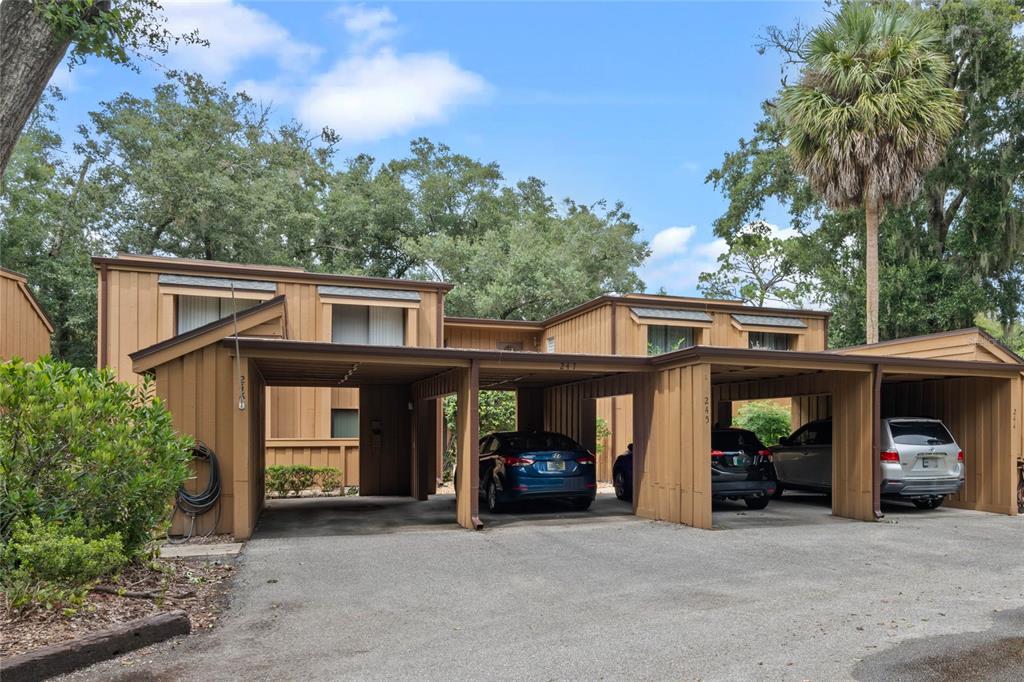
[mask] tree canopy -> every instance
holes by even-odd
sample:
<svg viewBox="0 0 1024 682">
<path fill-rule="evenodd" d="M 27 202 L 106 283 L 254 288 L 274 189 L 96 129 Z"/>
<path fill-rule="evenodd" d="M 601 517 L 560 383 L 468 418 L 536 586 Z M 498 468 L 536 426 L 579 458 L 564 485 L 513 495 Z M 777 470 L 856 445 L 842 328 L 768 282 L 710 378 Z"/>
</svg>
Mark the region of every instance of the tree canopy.
<svg viewBox="0 0 1024 682">
<path fill-rule="evenodd" d="M 543 317 L 603 293 L 640 291 L 644 287 L 634 271 L 648 254 L 637 227 L 621 203 L 556 201 L 539 178 L 507 183 L 496 163 L 479 161 L 424 138 L 412 140 L 408 156 L 384 162 L 363 154 L 338 162 L 336 134 L 328 130 L 315 135 L 293 121 L 274 125 L 272 113 L 245 96 L 192 75 L 173 73 L 146 98 L 126 93 L 99 106 L 79 128 L 78 138 L 72 146 L 54 132 L 52 98 L 42 101 L 18 144 L 0 193 L 0 251 L 5 265 L 26 273 L 57 327 L 54 354 L 82 365 L 93 364 L 95 349 L 95 277 L 88 256 L 122 251 L 241 262 L 300 265 L 312 271 L 446 280 L 456 284 L 448 303 L 450 313 L 520 319 Z"/>
<path fill-rule="evenodd" d="M 921 193 L 906 205 L 886 212 L 880 232 L 880 330 L 883 339 L 971 326 L 979 312 L 993 317 L 1007 336 L 1021 317 L 1024 303 L 1024 89 L 1024 3 L 1019 0 L 933 1 L 915 3 L 942 29 L 942 44 L 953 67 L 947 81 L 963 106 L 964 120 L 937 166 L 923 177 Z M 833 346 L 862 342 L 865 333 L 864 296 L 865 213 L 863 209 L 841 210 L 830 208 L 814 191 L 787 151 L 784 130 L 774 112 L 776 101 L 768 101 L 751 137 L 743 139 L 706 178 L 726 195 L 727 208 L 714 224 L 715 233 L 729 241 L 780 203 L 789 215 L 789 226 L 799 232 L 792 240 L 800 276 L 812 285 L 801 297 L 803 301 L 830 308 L 834 314 L 830 328 Z M 785 66 L 800 62 L 806 50 L 807 33 L 801 27 L 791 30 L 768 27 L 763 48 L 780 52 Z"/>
</svg>

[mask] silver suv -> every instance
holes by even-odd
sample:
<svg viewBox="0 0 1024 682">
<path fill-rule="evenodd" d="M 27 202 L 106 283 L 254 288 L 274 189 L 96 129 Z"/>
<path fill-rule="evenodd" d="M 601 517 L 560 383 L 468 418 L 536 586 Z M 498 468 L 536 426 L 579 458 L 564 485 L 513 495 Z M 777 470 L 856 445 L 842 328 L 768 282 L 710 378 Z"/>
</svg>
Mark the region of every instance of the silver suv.
<svg viewBox="0 0 1024 682">
<path fill-rule="evenodd" d="M 941 505 L 946 495 L 958 492 L 964 483 L 964 461 L 962 451 L 942 422 L 935 419 L 906 417 L 881 419 L 879 466 L 881 485 L 881 494 L 885 497 L 910 500 L 920 509 L 933 509 Z M 780 439 L 780 444 L 772 449 L 775 471 L 778 481 L 777 496 L 784 489 L 792 489 L 830 492 L 832 484 L 832 420 L 818 420 L 806 424 L 787 438 Z"/>
</svg>

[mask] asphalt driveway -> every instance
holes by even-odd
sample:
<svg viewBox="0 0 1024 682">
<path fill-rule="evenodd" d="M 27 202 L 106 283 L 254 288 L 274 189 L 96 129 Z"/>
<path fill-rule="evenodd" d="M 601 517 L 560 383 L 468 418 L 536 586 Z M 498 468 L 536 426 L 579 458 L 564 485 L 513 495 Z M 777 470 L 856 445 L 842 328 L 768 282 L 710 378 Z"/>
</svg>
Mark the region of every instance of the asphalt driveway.
<svg viewBox="0 0 1024 682">
<path fill-rule="evenodd" d="M 333 680 L 338 679 L 666 679 L 919 680 L 1020 679 L 1024 674 L 1024 519 L 946 509 L 923 513 L 911 507 L 890 506 L 885 522 L 872 524 L 833 519 L 819 499 L 787 497 L 756 513 L 731 504 L 716 508 L 715 531 L 703 531 L 629 517 L 622 503 L 602 494 L 591 512 L 577 513 L 553 507 L 492 518 L 482 533 L 451 528 L 454 501 L 440 497 L 425 503 L 360 499 L 304 502 L 268 511 L 243 555 L 230 609 L 214 632 L 166 643 L 75 675 L 75 679 Z"/>
</svg>

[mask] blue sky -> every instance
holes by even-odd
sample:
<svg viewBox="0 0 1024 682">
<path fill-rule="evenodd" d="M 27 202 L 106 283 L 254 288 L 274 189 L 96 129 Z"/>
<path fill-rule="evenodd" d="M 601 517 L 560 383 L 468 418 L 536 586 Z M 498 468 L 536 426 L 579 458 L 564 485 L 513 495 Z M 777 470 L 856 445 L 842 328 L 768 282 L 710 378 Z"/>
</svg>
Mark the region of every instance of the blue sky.
<svg viewBox="0 0 1024 682">
<path fill-rule="evenodd" d="M 340 158 L 365 151 L 383 160 L 406 154 L 410 139 L 423 135 L 483 161 L 497 161 L 510 182 L 532 175 L 546 180 L 551 194 L 584 202 L 623 200 L 655 252 L 640 273 L 652 292 L 662 286 L 672 294 L 693 295 L 698 272 L 711 268 L 723 245 L 712 236 L 711 223 L 724 209 L 724 199 L 703 179 L 741 136 L 748 136 L 760 114 L 759 104 L 779 87 L 778 56 L 756 54 L 757 35 L 769 23 L 788 27 L 797 19 L 814 24 L 825 16 L 819 2 L 529 3 L 437 3 L 241 2 L 234 0 L 184 3 L 164 0 L 171 29 L 184 32 L 196 27 L 212 45 L 176 48 L 164 61 L 167 66 L 194 70 L 273 104 L 278 117 L 295 117 L 314 129 L 329 124 L 343 136 Z M 144 95 L 162 78 L 157 68 L 144 64 L 141 75 L 94 59 L 70 73 L 61 65 L 53 78 L 69 98 L 60 108 L 60 125 L 69 139 L 88 111 L 125 90 Z M 768 214 L 767 219 L 782 222 L 785 216 Z"/>
</svg>

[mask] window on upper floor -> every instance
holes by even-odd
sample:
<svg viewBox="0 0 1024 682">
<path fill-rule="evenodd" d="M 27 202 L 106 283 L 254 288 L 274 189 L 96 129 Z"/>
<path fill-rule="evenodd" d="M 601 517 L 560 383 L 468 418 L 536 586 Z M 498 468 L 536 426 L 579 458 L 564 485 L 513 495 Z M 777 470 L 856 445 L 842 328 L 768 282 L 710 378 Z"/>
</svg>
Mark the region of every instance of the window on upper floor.
<svg viewBox="0 0 1024 682">
<path fill-rule="evenodd" d="M 555 337 L 547 337 L 546 342 L 546 346 L 547 352 L 551 353 L 555 353 Z"/>
<path fill-rule="evenodd" d="M 498 350 L 509 351 L 523 351 L 523 341 L 498 341 L 495 346 Z"/>
<path fill-rule="evenodd" d="M 331 409 L 331 438 L 357 438 L 359 435 L 359 418 L 358 409 Z"/>
<path fill-rule="evenodd" d="M 231 315 L 233 309 L 236 313 L 256 305 L 262 301 L 251 299 L 234 298 L 234 309 L 230 297 L 218 297 L 178 295 L 176 305 L 177 314 L 176 325 L 176 333 L 181 334 Z"/>
<path fill-rule="evenodd" d="M 793 335 L 782 333 L 760 332 L 748 332 L 748 347 L 752 349 L 789 351 L 793 347 Z"/>
<path fill-rule="evenodd" d="M 332 343 L 391 346 L 405 346 L 405 308 L 359 305 L 336 304 L 332 305 Z"/>
<path fill-rule="evenodd" d="M 656 355 L 670 352 L 694 345 L 694 330 L 689 327 L 657 325 L 649 325 L 647 329 L 648 355 Z"/>
</svg>

